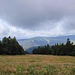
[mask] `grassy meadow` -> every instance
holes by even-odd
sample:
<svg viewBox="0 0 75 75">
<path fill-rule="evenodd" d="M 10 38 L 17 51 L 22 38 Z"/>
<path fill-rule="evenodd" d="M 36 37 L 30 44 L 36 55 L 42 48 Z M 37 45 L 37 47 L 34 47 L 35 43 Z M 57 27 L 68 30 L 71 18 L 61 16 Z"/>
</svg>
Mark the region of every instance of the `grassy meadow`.
<svg viewBox="0 0 75 75">
<path fill-rule="evenodd" d="M 69 56 L 59 56 L 45 55 L 29 55 L 15 56 L 8 56 L 4 55 L 6 56 L 0 56 L 0 75 L 75 75 L 75 57 Z"/>
</svg>

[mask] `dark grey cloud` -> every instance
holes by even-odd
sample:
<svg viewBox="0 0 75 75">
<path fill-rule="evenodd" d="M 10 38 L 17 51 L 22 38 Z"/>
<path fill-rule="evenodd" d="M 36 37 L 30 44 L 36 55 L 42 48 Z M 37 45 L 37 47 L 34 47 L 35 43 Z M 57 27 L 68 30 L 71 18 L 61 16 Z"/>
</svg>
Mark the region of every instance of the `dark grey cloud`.
<svg viewBox="0 0 75 75">
<path fill-rule="evenodd" d="M 75 20 L 74 22 L 75 16 L 75 0 L 0 0 L 0 19 L 1 19 L 8 23 L 8 24 L 16 27 L 16 26 L 20 28 L 31 30 L 33 31 L 34 29 L 37 30 L 41 30 L 39 29 L 45 30 L 49 30 L 49 31 L 53 28 L 61 27 L 62 25 L 62 30 L 66 32 L 66 31 L 70 31 L 74 29 L 75 27 Z M 61 20 L 64 23 L 62 24 L 61 25 Z"/>
</svg>

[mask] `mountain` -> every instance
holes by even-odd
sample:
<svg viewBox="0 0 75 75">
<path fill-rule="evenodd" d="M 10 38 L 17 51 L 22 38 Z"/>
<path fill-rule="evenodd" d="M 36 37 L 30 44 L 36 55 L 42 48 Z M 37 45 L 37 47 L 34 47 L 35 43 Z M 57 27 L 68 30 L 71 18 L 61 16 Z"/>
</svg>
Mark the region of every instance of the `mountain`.
<svg viewBox="0 0 75 75">
<path fill-rule="evenodd" d="M 28 39 L 20 39 L 18 40 L 19 44 L 23 46 L 23 48 L 29 52 L 30 54 L 31 52 L 34 48 L 35 48 L 39 46 L 43 46 L 47 44 L 53 45 L 57 43 L 60 44 L 61 43 L 65 43 L 68 37 L 72 42 L 74 42 L 75 44 L 75 35 L 69 35 L 67 36 L 52 37 L 36 37 Z"/>
</svg>

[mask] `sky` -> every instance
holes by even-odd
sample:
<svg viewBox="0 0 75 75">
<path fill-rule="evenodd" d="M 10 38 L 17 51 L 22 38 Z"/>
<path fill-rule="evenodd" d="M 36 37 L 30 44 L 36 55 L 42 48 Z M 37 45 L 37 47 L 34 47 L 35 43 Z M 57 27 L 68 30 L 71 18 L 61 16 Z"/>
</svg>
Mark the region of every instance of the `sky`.
<svg viewBox="0 0 75 75">
<path fill-rule="evenodd" d="M 71 35 L 75 35 L 75 0 L 0 0 L 0 38 L 3 38 L 4 36 L 8 37 L 9 36 L 14 37 L 14 36 L 18 39 L 26 38 L 39 37 L 37 36 L 44 37 L 53 37 L 60 36 Z"/>
</svg>

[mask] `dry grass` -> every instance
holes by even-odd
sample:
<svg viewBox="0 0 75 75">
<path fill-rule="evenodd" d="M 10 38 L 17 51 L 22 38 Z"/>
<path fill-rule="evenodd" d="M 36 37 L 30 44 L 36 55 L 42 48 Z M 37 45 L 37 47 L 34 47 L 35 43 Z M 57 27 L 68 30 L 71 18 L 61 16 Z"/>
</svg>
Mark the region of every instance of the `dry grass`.
<svg viewBox="0 0 75 75">
<path fill-rule="evenodd" d="M 68 68 L 75 67 L 75 57 L 69 56 L 59 56 L 45 55 L 23 55 L 21 56 L 0 56 L 0 70 L 6 72 L 16 72 L 16 69 L 18 65 L 20 65 L 24 66 L 25 73 L 26 71 L 27 73 L 27 68 L 31 65 L 37 65 L 37 69 L 38 68 L 40 68 L 38 66 L 44 66 L 52 64 L 57 66 L 60 67 L 61 70 L 63 67 L 63 65 L 67 64 L 68 66 L 67 65 Z"/>
</svg>

